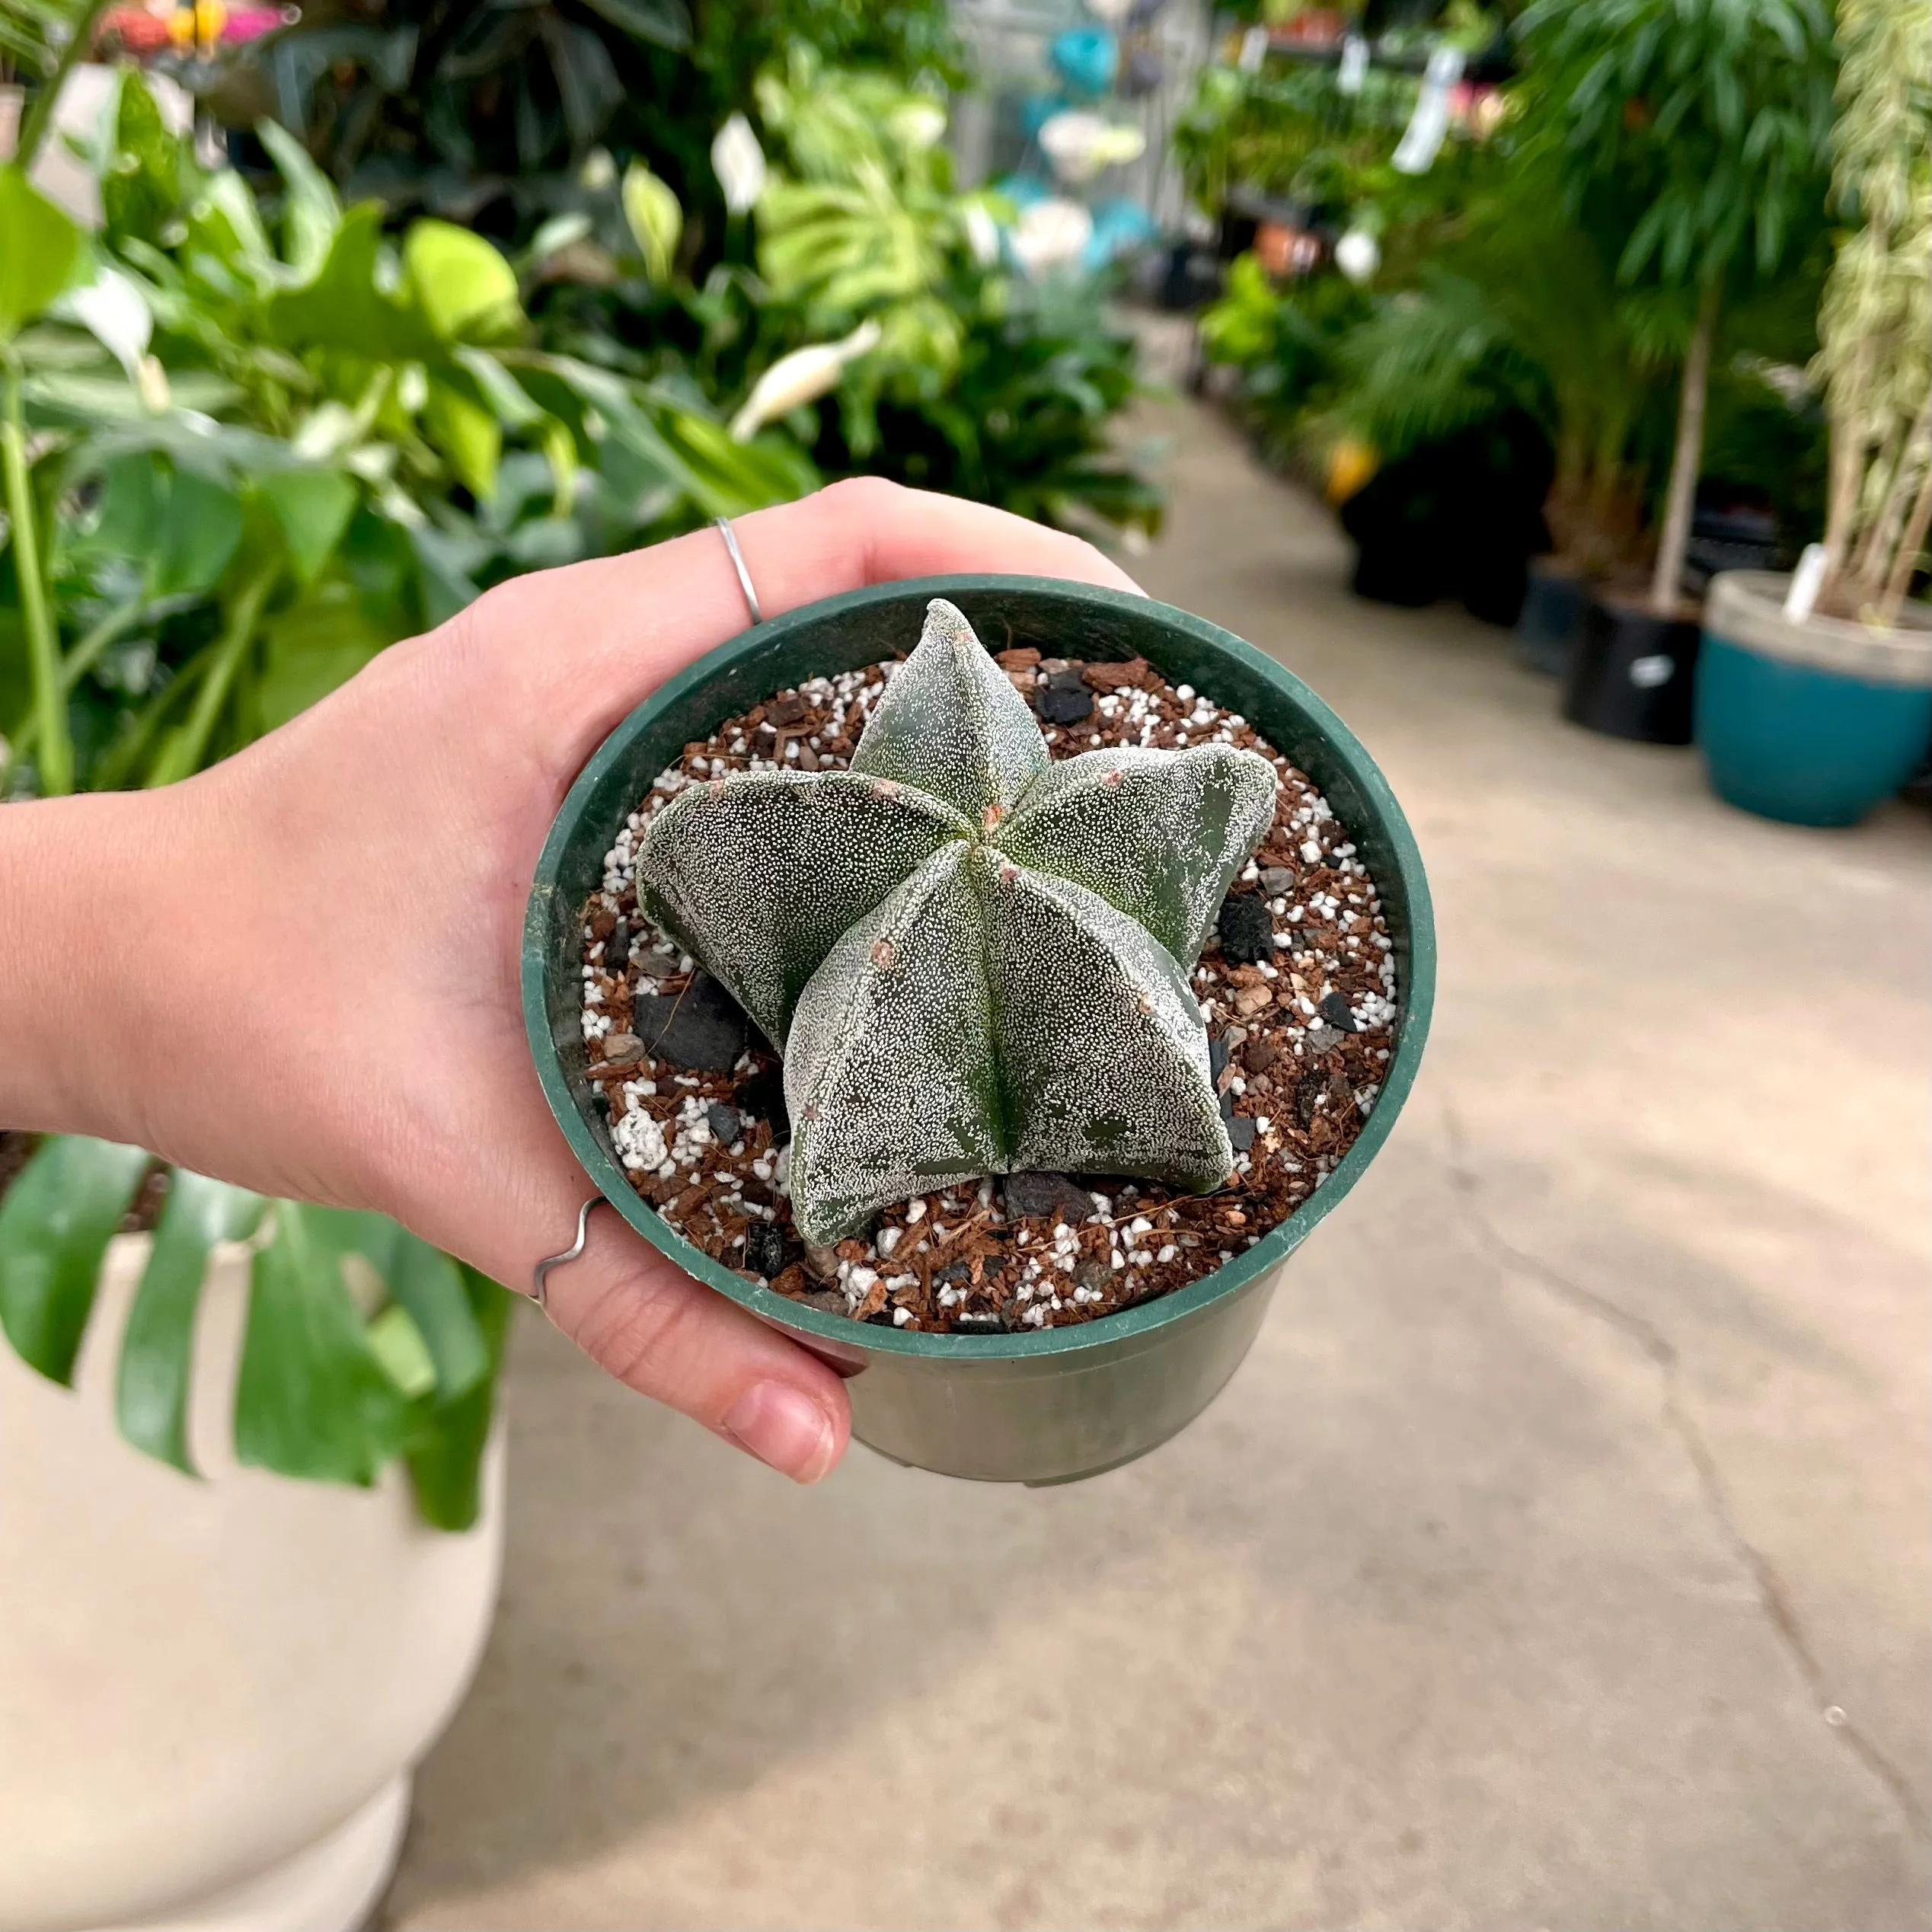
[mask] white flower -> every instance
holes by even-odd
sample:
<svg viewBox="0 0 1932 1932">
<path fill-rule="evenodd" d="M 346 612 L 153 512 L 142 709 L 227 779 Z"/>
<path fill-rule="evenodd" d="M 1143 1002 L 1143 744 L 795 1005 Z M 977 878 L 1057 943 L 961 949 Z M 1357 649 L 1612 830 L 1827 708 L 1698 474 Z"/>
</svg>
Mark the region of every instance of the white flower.
<svg viewBox="0 0 1932 1932">
<path fill-rule="evenodd" d="M 142 361 L 148 350 L 153 321 L 143 292 L 133 280 L 115 268 L 103 266 L 92 282 L 68 292 L 63 305 L 67 312 L 97 338 L 120 362 L 132 380 L 139 381 Z"/>
<path fill-rule="evenodd" d="M 1107 167 L 1135 160 L 1145 151 L 1145 136 L 1138 127 L 1113 125 L 1097 113 L 1077 109 L 1064 110 L 1051 117 L 1040 128 L 1039 140 L 1057 176 L 1063 183 L 1079 184 L 1091 180 Z"/>
<path fill-rule="evenodd" d="M 735 441 L 748 442 L 762 427 L 822 395 L 836 383 L 845 364 L 869 352 L 880 341 L 881 331 L 877 321 L 869 319 L 851 335 L 839 342 L 811 345 L 786 355 L 763 373 L 730 425 L 730 434 Z"/>
<path fill-rule="evenodd" d="M 1092 216 L 1083 206 L 1068 200 L 1050 199 L 1035 203 L 1022 211 L 1011 240 L 1014 256 L 1030 276 L 1078 261 L 1092 235 Z"/>
<path fill-rule="evenodd" d="M 893 110 L 888 120 L 892 134 L 905 146 L 916 152 L 930 148 L 944 136 L 947 126 L 947 113 L 937 103 L 928 101 L 912 101 Z"/>
<path fill-rule="evenodd" d="M 1342 236 L 1335 246 L 1334 257 L 1337 268 L 1349 281 L 1359 284 L 1366 283 L 1375 273 L 1381 261 L 1379 245 L 1374 236 L 1365 230 L 1354 228 Z"/>
<path fill-rule="evenodd" d="M 999 227 L 985 203 L 970 200 L 961 209 L 961 221 L 967 243 L 976 264 L 983 268 L 990 268 L 998 262 L 1000 251 Z"/>
<path fill-rule="evenodd" d="M 742 216 L 753 209 L 762 194 L 766 177 L 766 161 L 752 129 L 742 113 L 734 113 L 726 120 L 715 137 L 711 150 L 712 163 L 730 214 Z"/>
</svg>

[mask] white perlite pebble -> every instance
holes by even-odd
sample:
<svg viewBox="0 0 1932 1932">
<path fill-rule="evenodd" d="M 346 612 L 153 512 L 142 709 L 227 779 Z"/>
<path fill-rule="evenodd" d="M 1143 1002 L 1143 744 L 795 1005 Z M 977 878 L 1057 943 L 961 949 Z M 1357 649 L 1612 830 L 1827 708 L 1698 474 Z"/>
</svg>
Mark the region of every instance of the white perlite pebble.
<svg viewBox="0 0 1932 1932">
<path fill-rule="evenodd" d="M 625 1113 L 613 1126 L 612 1138 L 625 1169 L 634 1171 L 657 1169 L 666 1161 L 666 1145 L 662 1129 L 649 1113 L 640 1110 Z"/>
</svg>

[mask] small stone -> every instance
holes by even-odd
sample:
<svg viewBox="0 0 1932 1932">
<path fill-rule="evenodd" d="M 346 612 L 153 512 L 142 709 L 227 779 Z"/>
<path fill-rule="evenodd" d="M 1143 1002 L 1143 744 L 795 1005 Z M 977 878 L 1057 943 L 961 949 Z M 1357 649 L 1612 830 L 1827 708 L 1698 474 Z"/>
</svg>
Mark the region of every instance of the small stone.
<svg viewBox="0 0 1932 1932">
<path fill-rule="evenodd" d="M 760 1219 L 752 1221 L 745 1231 L 745 1254 L 748 1266 L 768 1279 L 781 1273 L 787 1263 L 786 1245 L 782 1234 L 775 1224 Z"/>
<path fill-rule="evenodd" d="M 1347 1036 L 1343 1032 L 1323 1022 L 1318 1022 L 1308 1029 L 1304 1041 L 1310 1052 L 1317 1056 L 1324 1056 L 1341 1044 Z"/>
<path fill-rule="evenodd" d="M 719 1146 L 728 1148 L 740 1138 L 744 1129 L 745 1121 L 735 1108 L 723 1103 L 711 1103 L 706 1110 L 707 1124 Z"/>
<path fill-rule="evenodd" d="M 1257 1131 L 1255 1120 L 1247 1116 L 1236 1115 L 1227 1121 L 1226 1126 L 1231 1146 L 1237 1154 L 1250 1152 L 1253 1145 Z"/>
<path fill-rule="evenodd" d="M 659 945 L 653 945 L 644 954 L 638 963 L 645 976 L 654 979 L 662 979 L 676 971 L 679 963 L 678 954 L 674 950 Z"/>
<path fill-rule="evenodd" d="M 1034 700 L 1035 711 L 1043 722 L 1062 726 L 1084 720 L 1094 712 L 1093 696 L 1081 682 L 1071 687 L 1052 681 L 1036 691 Z"/>
<path fill-rule="evenodd" d="M 1243 1050 L 1241 1058 L 1243 1067 L 1250 1073 L 1262 1073 L 1279 1058 L 1281 1049 L 1275 1041 L 1264 1036 L 1251 1039 Z"/>
<path fill-rule="evenodd" d="M 1237 1011 L 1245 1015 L 1251 1016 L 1260 1012 L 1271 1003 L 1271 996 L 1266 986 L 1241 988 L 1234 995 L 1234 1002 Z"/>
<path fill-rule="evenodd" d="M 807 1273 L 815 1279 L 822 1281 L 831 1281 L 837 1277 L 840 1258 L 835 1248 L 829 1247 L 807 1247 L 804 1251 L 803 1264 Z"/>
<path fill-rule="evenodd" d="M 1217 1081 L 1228 1064 L 1231 1049 L 1228 1039 L 1221 1036 L 1209 1036 L 1210 1079 Z"/>
<path fill-rule="evenodd" d="M 775 726 L 790 726 L 800 722 L 807 714 L 810 707 L 806 701 L 797 693 L 791 693 L 772 701 L 765 707 L 767 719 Z"/>
<path fill-rule="evenodd" d="M 1237 963 L 1260 963 L 1273 959 L 1275 951 L 1271 918 L 1265 902 L 1253 894 L 1230 894 L 1221 904 L 1217 924 L 1224 956 Z"/>
<path fill-rule="evenodd" d="M 800 770 L 808 772 L 816 772 L 820 769 L 822 762 L 819 755 L 809 743 L 801 741 L 799 745 L 797 763 Z"/>
<path fill-rule="evenodd" d="M 936 1286 L 958 1286 L 968 1283 L 972 1277 L 970 1265 L 964 1263 L 953 1263 L 937 1270 L 933 1278 Z"/>
<path fill-rule="evenodd" d="M 1290 896 L 1297 888 L 1297 874 L 1288 867 L 1271 866 L 1261 869 L 1260 881 L 1264 895 L 1269 899 Z"/>
<path fill-rule="evenodd" d="M 628 1062 L 639 1059 L 643 1052 L 643 1043 L 636 1035 L 626 1032 L 616 1032 L 605 1036 L 601 1043 L 603 1056 L 606 1062 L 615 1063 Z"/>
<path fill-rule="evenodd" d="M 806 1290 L 794 1298 L 801 1304 L 822 1313 L 844 1317 L 847 1313 L 846 1301 L 842 1292 L 836 1290 Z"/>
<path fill-rule="evenodd" d="M 747 1024 L 743 1012 L 719 982 L 700 971 L 682 994 L 648 995 L 638 999 L 634 1005 L 634 1024 L 651 1049 L 679 1066 L 694 1071 L 728 1071 L 746 1049 Z"/>
<path fill-rule="evenodd" d="M 619 917 L 604 942 L 604 960 L 605 970 L 614 977 L 622 977 L 627 970 L 631 941 L 630 929 L 624 919 Z"/>
<path fill-rule="evenodd" d="M 1055 1215 L 1077 1225 L 1094 1211 L 1091 1196 L 1061 1174 L 1028 1173 L 1008 1175 L 1003 1181 L 1003 1209 L 1009 1219 Z"/>
<path fill-rule="evenodd" d="M 1005 1324 L 1001 1317 L 995 1312 L 960 1313 L 952 1318 L 952 1327 L 955 1332 L 966 1333 L 990 1333 L 1004 1332 Z"/>
<path fill-rule="evenodd" d="M 1301 1125 L 1305 1130 L 1312 1126 L 1323 1096 L 1328 1091 L 1326 1075 L 1318 1072 L 1311 1072 L 1303 1076 L 1297 1083 L 1295 1095 L 1295 1105 Z"/>
<path fill-rule="evenodd" d="M 1330 991 L 1317 1002 L 1317 1010 L 1332 1026 L 1344 1034 L 1352 1034 L 1359 1030 L 1346 996 L 1337 991 Z"/>
</svg>

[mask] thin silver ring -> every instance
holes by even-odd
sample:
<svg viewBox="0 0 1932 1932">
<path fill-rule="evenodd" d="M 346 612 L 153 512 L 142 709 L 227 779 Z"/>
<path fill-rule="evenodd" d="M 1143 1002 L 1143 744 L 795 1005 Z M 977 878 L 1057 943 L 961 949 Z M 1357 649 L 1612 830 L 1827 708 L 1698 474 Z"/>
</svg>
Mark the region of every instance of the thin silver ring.
<svg viewBox="0 0 1932 1932">
<path fill-rule="evenodd" d="M 586 1200 L 580 1209 L 576 1237 L 572 1245 L 564 1251 L 540 1260 L 535 1267 L 531 1298 L 540 1308 L 547 1311 L 547 1276 L 552 1269 L 580 1258 L 586 1244 L 589 1221 L 592 1211 L 605 1202 L 603 1196 L 597 1195 Z"/>
<path fill-rule="evenodd" d="M 735 569 L 755 627 L 763 621 L 761 608 L 749 570 L 730 519 L 721 516 L 714 519 L 716 529 L 720 532 Z"/>
</svg>

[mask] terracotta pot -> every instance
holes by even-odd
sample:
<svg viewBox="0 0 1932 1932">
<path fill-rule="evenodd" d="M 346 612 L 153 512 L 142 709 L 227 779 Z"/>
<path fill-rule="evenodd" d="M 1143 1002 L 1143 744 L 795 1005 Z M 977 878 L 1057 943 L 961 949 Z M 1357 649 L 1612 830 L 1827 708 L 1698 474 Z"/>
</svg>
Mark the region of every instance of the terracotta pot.
<svg viewBox="0 0 1932 1932">
<path fill-rule="evenodd" d="M 248 1292 L 245 1250 L 218 1252 L 205 1290 L 197 1336 L 190 1442 L 206 1480 L 195 1481 L 134 1450 L 115 1432 L 112 1400 L 120 1333 L 149 1244 L 132 1236 L 113 1242 L 73 1390 L 47 1382 L 0 1346 L 0 1564 L 7 1640 L 0 1653 L 0 1921 L 11 1932 L 103 1927 L 244 1932 L 343 1932 L 364 1922 L 389 1877 L 407 1819 L 410 1772 L 452 1715 L 472 1676 L 492 1617 L 502 1555 L 503 1445 L 489 1451 L 483 1521 L 461 1535 L 423 1525 L 399 1469 L 370 1491 L 290 1480 L 235 1465 L 229 1450 L 232 1394 Z"/>
</svg>

